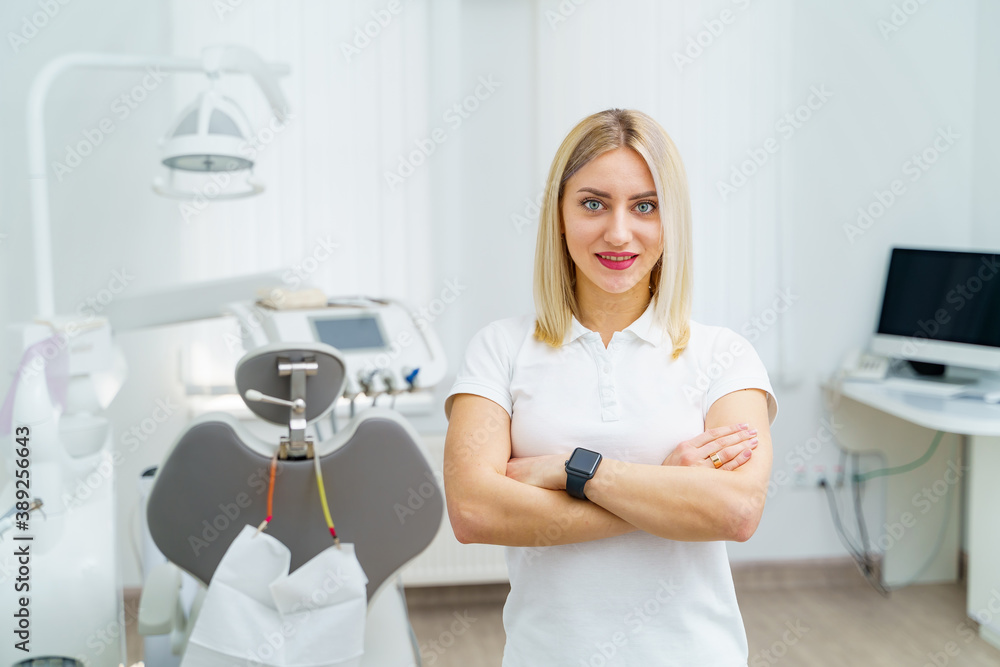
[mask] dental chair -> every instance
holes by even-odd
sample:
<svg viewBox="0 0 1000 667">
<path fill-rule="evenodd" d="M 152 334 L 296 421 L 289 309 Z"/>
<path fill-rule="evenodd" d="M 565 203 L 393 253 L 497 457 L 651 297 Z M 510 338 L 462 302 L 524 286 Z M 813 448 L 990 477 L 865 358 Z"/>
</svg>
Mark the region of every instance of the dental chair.
<svg viewBox="0 0 1000 667">
<path fill-rule="evenodd" d="M 327 499 L 339 539 L 352 544 L 368 581 L 363 666 L 368 667 L 406 667 L 420 664 L 420 653 L 408 620 L 399 570 L 428 546 L 438 531 L 443 515 L 443 497 L 418 435 L 401 414 L 375 406 L 351 418 L 333 437 L 316 443 L 306 434 L 307 426 L 328 415 L 345 386 L 345 365 L 339 351 L 327 344 L 311 343 L 271 343 L 245 354 L 236 367 L 236 387 L 255 416 L 271 424 L 287 426 L 289 433 L 269 442 L 228 413 L 209 413 L 196 420 L 179 437 L 157 473 L 147 502 L 147 522 L 152 539 L 168 561 L 151 570 L 140 601 L 139 632 L 144 635 L 170 634 L 173 653 L 181 655 L 197 619 L 204 587 L 188 611 L 180 603 L 181 571 L 187 572 L 207 588 L 225 552 L 245 525 L 258 526 L 266 516 L 270 465 L 274 450 L 280 448 L 273 499 L 274 516 L 265 531 L 290 549 L 290 573 L 333 544 L 319 498 L 312 457 L 318 455 Z"/>
</svg>

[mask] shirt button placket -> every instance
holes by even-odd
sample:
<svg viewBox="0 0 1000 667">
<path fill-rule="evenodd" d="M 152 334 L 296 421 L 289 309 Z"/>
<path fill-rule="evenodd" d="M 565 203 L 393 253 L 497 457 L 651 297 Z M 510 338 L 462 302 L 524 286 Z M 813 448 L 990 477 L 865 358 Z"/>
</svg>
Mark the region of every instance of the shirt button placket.
<svg viewBox="0 0 1000 667">
<path fill-rule="evenodd" d="M 602 409 L 602 421 L 614 421 L 619 418 L 619 414 L 615 387 L 609 350 L 603 344 L 598 337 L 595 341 L 594 351 L 597 364 L 600 370 L 599 381 L 600 396 Z"/>
</svg>

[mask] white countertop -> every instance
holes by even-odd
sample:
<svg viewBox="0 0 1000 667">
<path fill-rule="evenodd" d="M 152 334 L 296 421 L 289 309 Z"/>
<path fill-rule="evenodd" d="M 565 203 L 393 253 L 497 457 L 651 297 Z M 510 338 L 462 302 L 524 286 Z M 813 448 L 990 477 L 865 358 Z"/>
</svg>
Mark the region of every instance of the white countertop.
<svg viewBox="0 0 1000 667">
<path fill-rule="evenodd" d="M 1000 404 L 984 402 L 981 398 L 965 397 L 940 397 L 914 394 L 891 388 L 880 382 L 843 380 L 840 391 L 841 395 L 924 427 L 951 433 L 973 435 L 1000 436 Z M 826 390 L 835 391 L 833 381 L 827 381 L 821 385 Z"/>
</svg>

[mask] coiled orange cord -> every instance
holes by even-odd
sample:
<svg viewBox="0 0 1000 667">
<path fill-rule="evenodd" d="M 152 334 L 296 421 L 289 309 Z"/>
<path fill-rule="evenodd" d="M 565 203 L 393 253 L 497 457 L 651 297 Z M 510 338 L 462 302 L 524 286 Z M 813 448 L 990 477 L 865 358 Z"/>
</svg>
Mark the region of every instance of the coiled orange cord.
<svg viewBox="0 0 1000 667">
<path fill-rule="evenodd" d="M 265 529 L 271 520 L 273 515 L 273 497 L 278 453 L 277 449 L 271 459 L 270 470 L 270 474 L 267 505 L 267 515 L 263 522 L 259 525 L 255 536 Z"/>
</svg>

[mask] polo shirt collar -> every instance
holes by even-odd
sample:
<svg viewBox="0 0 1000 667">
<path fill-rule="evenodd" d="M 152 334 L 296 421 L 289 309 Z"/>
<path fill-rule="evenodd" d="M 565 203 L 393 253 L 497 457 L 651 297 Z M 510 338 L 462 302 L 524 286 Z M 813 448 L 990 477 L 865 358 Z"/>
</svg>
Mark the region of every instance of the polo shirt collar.
<svg viewBox="0 0 1000 667">
<path fill-rule="evenodd" d="M 654 327 L 654 302 L 652 298 L 643 313 L 632 323 L 622 330 L 630 332 L 637 337 L 654 345 L 659 345 L 662 340 L 662 332 L 658 330 L 658 327 Z M 563 346 L 586 334 L 597 333 L 585 327 L 572 315 L 570 330 L 564 337 Z"/>
</svg>

